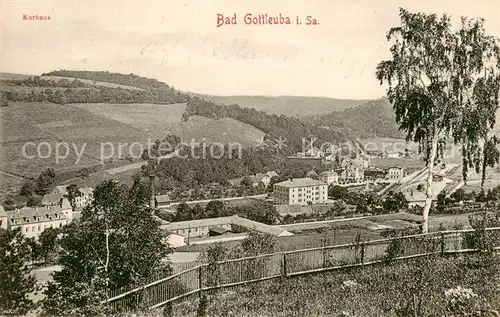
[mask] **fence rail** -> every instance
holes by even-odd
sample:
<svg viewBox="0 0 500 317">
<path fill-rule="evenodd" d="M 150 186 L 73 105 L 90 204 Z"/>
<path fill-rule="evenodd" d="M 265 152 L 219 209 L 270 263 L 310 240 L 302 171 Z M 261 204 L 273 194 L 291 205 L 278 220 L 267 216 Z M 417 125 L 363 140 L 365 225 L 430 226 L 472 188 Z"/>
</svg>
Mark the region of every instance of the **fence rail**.
<svg viewBox="0 0 500 317">
<path fill-rule="evenodd" d="M 468 230 L 445 231 L 369 241 L 361 241 L 357 243 L 290 251 L 229 260 L 197 266 L 109 298 L 106 302 L 114 309 L 118 310 L 149 309 L 157 308 L 196 293 L 200 294 L 204 291 L 230 287 L 282 277 L 286 277 L 328 270 L 373 264 L 385 261 L 411 258 L 436 254 L 445 255 L 455 253 L 472 252 L 482 248 L 485 237 L 492 240 L 495 246 L 500 249 L 500 228 L 487 228 L 483 231 Z"/>
</svg>

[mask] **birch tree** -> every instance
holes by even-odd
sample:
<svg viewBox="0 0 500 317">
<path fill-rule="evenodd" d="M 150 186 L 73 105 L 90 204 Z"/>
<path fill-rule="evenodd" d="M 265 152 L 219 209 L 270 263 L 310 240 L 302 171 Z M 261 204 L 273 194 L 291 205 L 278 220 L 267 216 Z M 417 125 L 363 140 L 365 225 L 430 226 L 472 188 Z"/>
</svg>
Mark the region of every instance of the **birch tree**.
<svg viewBox="0 0 500 317">
<path fill-rule="evenodd" d="M 390 29 L 387 35 L 392 59 L 380 62 L 376 70 L 376 76 L 380 83 L 388 85 L 387 95 L 393 106 L 399 128 L 407 133 L 407 139 L 419 143 L 422 148 L 427 149 L 426 162 L 427 166 L 426 189 L 426 200 L 423 209 L 423 219 L 422 232 L 428 232 L 428 217 L 433 197 L 432 187 L 435 162 L 438 151 L 438 144 L 443 141 L 462 146 L 464 170 L 471 166 L 480 167 L 482 146 L 495 123 L 495 115 L 498 108 L 500 57 L 498 39 L 487 35 L 484 29 L 484 20 L 463 18 L 457 30 L 452 30 L 451 18 L 445 14 L 439 17 L 435 14 L 413 13 L 401 8 L 400 13 L 401 25 Z"/>
</svg>

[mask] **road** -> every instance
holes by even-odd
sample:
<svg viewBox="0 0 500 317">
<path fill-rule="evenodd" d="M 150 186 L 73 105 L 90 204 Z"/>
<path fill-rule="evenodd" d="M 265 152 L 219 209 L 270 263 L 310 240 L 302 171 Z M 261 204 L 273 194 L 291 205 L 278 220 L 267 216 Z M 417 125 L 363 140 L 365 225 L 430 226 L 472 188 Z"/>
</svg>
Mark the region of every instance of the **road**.
<svg viewBox="0 0 500 317">
<path fill-rule="evenodd" d="M 142 162 L 133 163 L 118 167 L 105 170 L 103 172 L 107 173 L 111 175 L 114 175 L 126 172 L 132 170 L 136 170 L 141 169 L 141 167 L 147 163 L 146 161 L 142 161 Z M 174 157 L 177 153 L 178 152 L 174 152 L 160 157 L 159 156 L 158 161 L 159 161 L 163 159 L 168 159 Z"/>
</svg>

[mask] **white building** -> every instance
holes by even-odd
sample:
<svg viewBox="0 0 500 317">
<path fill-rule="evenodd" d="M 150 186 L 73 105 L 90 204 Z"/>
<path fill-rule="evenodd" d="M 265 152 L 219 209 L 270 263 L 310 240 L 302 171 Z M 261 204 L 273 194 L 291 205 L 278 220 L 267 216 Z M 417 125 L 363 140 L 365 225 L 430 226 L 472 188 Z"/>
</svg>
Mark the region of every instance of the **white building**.
<svg viewBox="0 0 500 317">
<path fill-rule="evenodd" d="M 57 201 L 61 196 L 65 198 L 68 193 L 66 188 L 70 185 L 61 185 L 55 187 L 53 191 L 49 194 L 44 196 L 42 200 L 42 205 L 47 206 L 51 206 L 59 204 L 59 201 Z M 89 187 L 79 188 L 80 193 L 81 191 L 81 196 L 75 198 L 75 208 L 84 208 L 92 202 L 93 198 L 93 189 Z"/>
<path fill-rule="evenodd" d="M 0 205 L 0 229 L 8 229 L 8 216 L 3 207 L 3 206 Z"/>
<path fill-rule="evenodd" d="M 334 171 L 325 171 L 319 174 L 319 181 L 320 181 L 329 185 L 335 184 L 334 185 L 339 183 L 339 178 L 338 174 Z"/>
<path fill-rule="evenodd" d="M 328 197 L 328 187 L 327 183 L 309 178 L 300 178 L 296 179 L 291 179 L 280 183 L 274 184 L 273 188 L 274 204 L 297 204 L 302 205 L 323 203 L 327 201 Z"/>
<path fill-rule="evenodd" d="M 49 228 L 61 228 L 71 222 L 73 218 L 73 213 L 72 208 L 67 199 L 62 199 L 60 206 L 26 207 L 6 212 L 8 220 L 7 223 L 8 229 L 14 229 L 20 227 L 23 234 L 27 237 L 33 237 L 37 238 L 42 232 Z"/>
<path fill-rule="evenodd" d="M 389 168 L 388 167 L 386 177 L 388 180 L 395 181 L 399 181 L 405 176 L 404 167 L 394 166 Z"/>
</svg>

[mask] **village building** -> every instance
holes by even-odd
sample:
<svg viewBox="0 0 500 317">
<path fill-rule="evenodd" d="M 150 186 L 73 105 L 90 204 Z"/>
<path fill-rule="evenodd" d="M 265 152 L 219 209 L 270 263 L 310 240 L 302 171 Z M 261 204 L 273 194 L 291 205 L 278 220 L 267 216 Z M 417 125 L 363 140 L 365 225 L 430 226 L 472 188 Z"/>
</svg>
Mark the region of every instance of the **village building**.
<svg viewBox="0 0 500 317">
<path fill-rule="evenodd" d="M 3 206 L 0 205 L 0 229 L 4 229 L 7 230 L 8 228 L 8 216 L 3 207 Z"/>
<path fill-rule="evenodd" d="M 335 185 L 339 183 L 339 178 L 338 174 L 334 171 L 325 171 L 321 173 L 320 172 L 318 179 L 320 181 L 327 184 L 328 185 Z"/>
<path fill-rule="evenodd" d="M 267 187 L 269 184 L 271 180 L 271 177 L 266 174 L 262 173 L 259 173 L 255 175 L 251 177 L 250 177 L 252 184 L 253 187 L 257 187 L 262 184 L 263 186 Z"/>
<path fill-rule="evenodd" d="M 308 172 L 307 171 L 306 176 L 314 179 L 316 179 L 318 177 L 318 173 L 317 175 L 316 171 L 312 170 Z"/>
<path fill-rule="evenodd" d="M 361 168 L 365 168 L 365 169 L 369 167 L 370 163 L 370 157 L 369 157 L 365 155 L 358 155 L 357 157 L 353 159 L 354 164 Z"/>
<path fill-rule="evenodd" d="M 33 207 L 26 207 L 9 211 L 6 211 L 7 217 L 7 228 L 11 230 L 20 227 L 23 234 L 27 237 L 33 237 L 37 238 L 42 232 L 49 228 L 61 228 L 65 225 L 69 224 L 73 219 L 73 213 L 71 205 L 67 199 L 63 199 L 60 205 L 55 206 Z"/>
<path fill-rule="evenodd" d="M 54 206 L 59 204 L 61 199 L 68 196 L 67 187 L 70 185 L 60 185 L 56 186 L 50 194 L 46 195 L 42 198 L 42 206 Z M 78 209 L 84 208 L 92 202 L 93 198 L 93 188 L 88 187 L 80 188 L 79 189 L 81 196 L 75 197 L 74 207 Z"/>
<path fill-rule="evenodd" d="M 232 216 L 175 222 L 159 226 L 168 233 L 167 240 L 172 247 L 190 244 L 190 239 L 197 239 L 220 236 L 222 237 L 226 236 L 229 238 L 234 235 L 238 239 L 244 239 L 247 235 L 239 235 L 235 232 L 247 231 L 253 231 L 272 235 L 277 237 L 294 235 L 283 229 L 254 221 L 235 215 Z"/>
<path fill-rule="evenodd" d="M 386 178 L 390 181 L 399 181 L 405 176 L 405 172 L 403 167 L 397 166 L 392 166 L 394 167 L 389 167 L 386 171 Z"/>
<path fill-rule="evenodd" d="M 297 204 L 302 205 L 323 203 L 327 201 L 328 197 L 328 187 L 327 183 L 312 179 L 313 178 L 300 178 L 296 179 L 292 179 L 275 184 L 273 188 L 273 200 L 276 205 L 285 204 Z"/>
<path fill-rule="evenodd" d="M 156 195 L 155 198 L 155 207 L 158 208 L 164 208 L 170 205 L 171 201 L 169 197 L 170 196 L 166 194 L 164 195 Z"/>
</svg>

